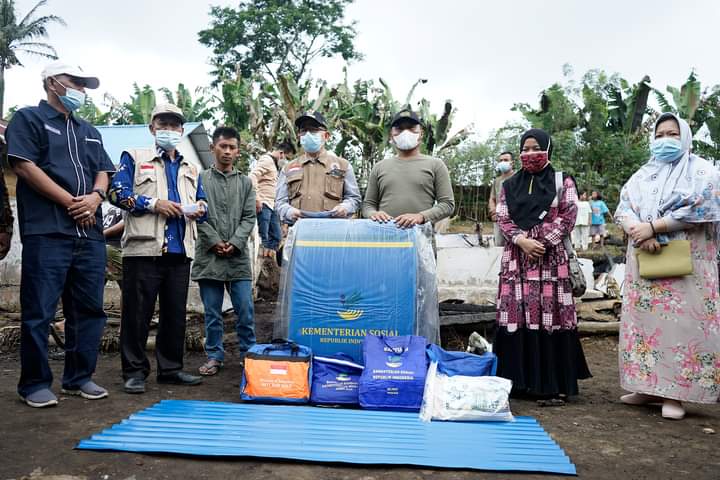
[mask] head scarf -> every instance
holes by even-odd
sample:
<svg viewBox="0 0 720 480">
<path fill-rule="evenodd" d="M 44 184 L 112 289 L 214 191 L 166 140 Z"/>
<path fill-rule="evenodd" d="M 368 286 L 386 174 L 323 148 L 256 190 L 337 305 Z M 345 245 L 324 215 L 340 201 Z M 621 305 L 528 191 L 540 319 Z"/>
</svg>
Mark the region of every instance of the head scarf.
<svg viewBox="0 0 720 480">
<path fill-rule="evenodd" d="M 511 219 L 517 226 L 524 230 L 528 230 L 540 223 L 548 212 L 556 194 L 555 171 L 550 163 L 543 170 L 534 174 L 522 169 L 504 182 L 505 197 Z M 529 138 L 534 138 L 538 143 L 541 149 L 548 151 L 548 161 L 552 157 L 552 144 L 551 137 L 544 131 L 540 129 L 530 129 L 521 136 L 520 147 L 521 151 L 525 141 Z"/>
<path fill-rule="evenodd" d="M 688 223 L 720 222 L 720 173 L 711 163 L 691 153 L 692 141 L 692 132 L 686 121 L 671 113 L 664 113 L 658 118 L 652 131 L 650 141 L 654 140 L 657 127 L 662 122 L 672 118 L 678 122 L 681 135 L 680 139 L 684 153 L 679 159 L 669 163 L 663 163 L 653 157 L 634 174 L 621 190 L 620 201 L 615 215 L 617 220 L 621 222 L 628 218 L 635 221 L 646 222 L 669 215 L 676 220 Z"/>
</svg>

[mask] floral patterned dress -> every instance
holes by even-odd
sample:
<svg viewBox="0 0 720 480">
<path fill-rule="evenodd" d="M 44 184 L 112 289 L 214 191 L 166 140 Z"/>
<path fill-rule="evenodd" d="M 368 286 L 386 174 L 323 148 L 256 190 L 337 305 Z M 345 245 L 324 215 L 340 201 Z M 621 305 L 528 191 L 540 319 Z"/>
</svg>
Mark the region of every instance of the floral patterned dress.
<svg viewBox="0 0 720 480">
<path fill-rule="evenodd" d="M 541 223 L 526 231 L 521 230 L 511 218 L 503 190 L 497 207 L 498 225 L 508 241 L 502 254 L 497 302 L 497 330 L 494 349 L 498 357 L 498 375 L 513 381 L 514 391 L 535 395 L 578 394 L 577 379 L 590 377 L 577 332 L 577 318 L 572 292 L 568 262 L 568 254 L 562 241 L 573 231 L 577 212 L 577 193 L 573 178 L 566 177 L 560 194 Z M 532 259 L 512 241 L 521 234 L 541 242 L 547 251 L 538 261 Z"/>
<path fill-rule="evenodd" d="M 714 223 L 701 223 L 691 229 L 670 234 L 670 240 L 686 239 L 691 241 L 693 273 L 684 277 L 667 279 L 647 280 L 640 277 L 635 249 L 631 244 L 628 248 L 620 336 L 619 360 L 621 385 L 625 390 L 659 396 L 671 399 L 700 403 L 717 403 L 720 396 L 720 322 L 717 261 L 718 241 Z"/>
</svg>

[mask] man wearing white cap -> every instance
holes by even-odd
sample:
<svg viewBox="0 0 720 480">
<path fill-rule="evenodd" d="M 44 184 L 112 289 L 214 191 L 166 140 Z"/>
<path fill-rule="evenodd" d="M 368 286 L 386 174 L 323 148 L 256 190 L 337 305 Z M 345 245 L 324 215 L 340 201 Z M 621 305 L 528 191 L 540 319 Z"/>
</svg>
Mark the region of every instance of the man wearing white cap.
<svg viewBox="0 0 720 480">
<path fill-rule="evenodd" d="M 204 221 L 207 212 L 206 197 L 198 171 L 177 149 L 182 137 L 185 118 L 182 111 L 173 104 L 156 105 L 151 115 L 150 131 L 155 138 L 155 147 L 122 152 L 119 169 L 112 181 L 110 198 L 112 203 L 128 211 L 121 243 L 123 252 L 123 279 L 120 347 L 125 393 L 145 393 L 145 380 L 151 371 L 145 351 L 150 323 L 158 296 L 160 309 L 156 342 L 157 382 L 191 386 L 201 383 L 201 377 L 182 372 L 185 337 L 186 308 L 191 262 L 194 255 L 197 235 L 197 221 Z"/>
<path fill-rule="evenodd" d="M 100 205 L 105 197 L 113 165 L 104 149 L 101 136 L 95 128 L 72 113 L 85 103 L 85 88 L 98 88 L 100 80 L 76 67 L 54 61 L 42 73 L 43 85 L 48 97 L 37 106 L 22 108 L 14 114 L 6 132 L 9 160 L 18 178 L 17 191 L 20 234 L 23 245 L 21 291 L 21 374 L 17 393 L 31 407 L 45 407 L 58 404 L 57 398 L 51 390 L 52 374 L 48 364 L 48 339 L 49 323 L 54 319 L 58 301 L 62 298 L 65 320 L 65 364 L 62 382 L 62 392 L 93 400 L 107 397 L 107 391 L 90 380 L 95 369 L 99 344 L 106 320 L 103 308 L 103 288 L 106 257 Z"/>
</svg>

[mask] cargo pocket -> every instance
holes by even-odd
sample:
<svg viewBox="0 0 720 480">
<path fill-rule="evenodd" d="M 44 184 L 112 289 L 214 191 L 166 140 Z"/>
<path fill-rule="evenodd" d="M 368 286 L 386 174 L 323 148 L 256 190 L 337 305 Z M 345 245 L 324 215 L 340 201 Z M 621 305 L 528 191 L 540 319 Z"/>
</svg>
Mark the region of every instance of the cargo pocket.
<svg viewBox="0 0 720 480">
<path fill-rule="evenodd" d="M 338 201 L 342 200 L 343 196 L 344 176 L 345 172 L 341 170 L 341 174 L 331 173 L 327 173 L 325 179 L 325 191 L 324 193 L 327 198 Z"/>
<path fill-rule="evenodd" d="M 295 206 L 297 206 L 294 204 L 299 202 L 299 198 L 301 195 L 301 191 L 303 176 L 303 172 L 304 171 L 300 170 L 287 176 L 288 202 Z"/>
</svg>

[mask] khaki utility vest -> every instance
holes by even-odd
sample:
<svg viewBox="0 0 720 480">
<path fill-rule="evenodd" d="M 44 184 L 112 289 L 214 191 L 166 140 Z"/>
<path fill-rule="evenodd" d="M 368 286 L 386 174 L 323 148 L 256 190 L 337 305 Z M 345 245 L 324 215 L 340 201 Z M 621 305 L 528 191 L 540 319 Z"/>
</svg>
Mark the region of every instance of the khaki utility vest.
<svg viewBox="0 0 720 480">
<path fill-rule="evenodd" d="M 121 241 L 123 257 L 144 256 L 161 256 L 165 233 L 165 226 L 167 217 L 149 212 L 142 215 L 126 214 L 124 231 Z M 155 148 L 130 150 L 127 151 L 134 160 L 135 169 L 133 185 L 133 192 L 137 195 L 143 195 L 162 200 L 168 200 L 168 184 L 165 169 L 165 163 L 157 154 Z M 198 172 L 196 167 L 183 158 L 180 162 L 177 183 L 181 204 L 195 204 L 198 181 Z M 191 259 L 194 257 L 197 228 L 195 221 L 186 220 L 184 238 L 183 242 L 186 256 Z"/>
<path fill-rule="evenodd" d="M 329 152 L 323 152 L 316 160 L 310 158 L 306 155 L 285 165 L 285 173 L 288 190 L 288 200 L 291 206 L 300 210 L 315 212 L 329 211 L 343 201 L 345 175 L 349 168 L 349 163 L 344 159 L 336 156 Z"/>
</svg>

